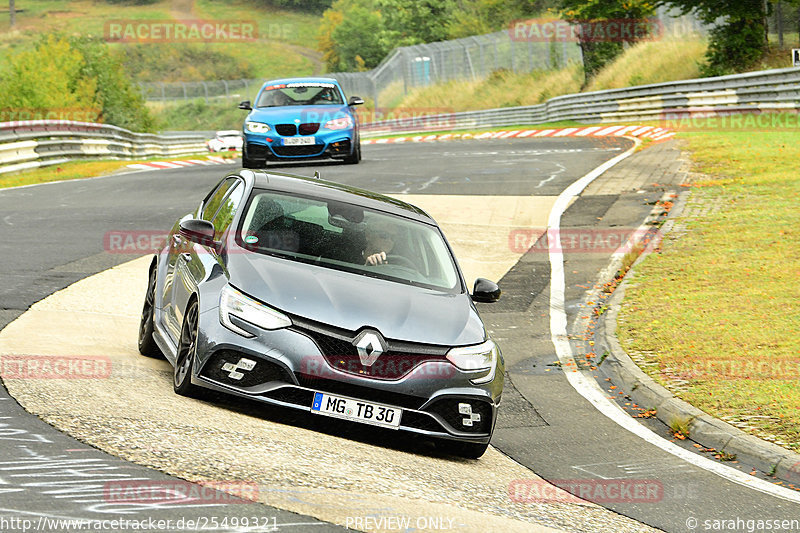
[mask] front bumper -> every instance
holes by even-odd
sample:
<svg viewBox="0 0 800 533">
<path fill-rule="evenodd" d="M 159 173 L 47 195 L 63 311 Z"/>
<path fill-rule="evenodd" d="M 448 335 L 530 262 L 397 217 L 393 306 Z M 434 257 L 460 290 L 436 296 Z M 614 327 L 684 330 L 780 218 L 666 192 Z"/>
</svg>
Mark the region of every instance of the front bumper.
<svg viewBox="0 0 800 533">
<path fill-rule="evenodd" d="M 287 161 L 303 159 L 330 158 L 342 158 L 352 155 L 355 136 L 355 129 L 347 129 L 345 130 L 330 131 L 320 130 L 314 136 L 315 144 L 307 145 L 286 145 L 285 140 L 293 138 L 282 136 L 273 131 L 266 134 L 245 133 L 245 146 L 244 151 L 248 159 L 256 162 L 277 161 Z"/>
<path fill-rule="evenodd" d="M 493 430 L 503 384 L 503 369 L 500 361 L 493 382 L 475 386 L 470 381 L 476 375 L 461 371 L 445 360 L 423 362 L 399 379 L 371 379 L 340 371 L 328 364 L 316 342 L 295 328 L 262 332 L 254 338 L 241 337 L 220 325 L 215 308 L 200 314 L 200 335 L 198 342 L 198 360 L 191 380 L 196 385 L 274 405 L 310 412 L 314 393 L 319 392 L 392 406 L 402 410 L 400 430 L 432 437 L 478 443 L 488 443 Z M 230 366 L 244 359 L 257 363 L 253 368 L 231 375 Z M 462 413 L 467 403 L 473 416 Z"/>
</svg>

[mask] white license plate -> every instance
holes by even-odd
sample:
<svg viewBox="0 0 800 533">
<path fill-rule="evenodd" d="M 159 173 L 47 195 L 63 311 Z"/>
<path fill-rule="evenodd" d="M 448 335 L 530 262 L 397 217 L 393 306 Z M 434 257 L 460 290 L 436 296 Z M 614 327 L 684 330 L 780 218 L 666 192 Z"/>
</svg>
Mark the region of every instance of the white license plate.
<svg viewBox="0 0 800 533">
<path fill-rule="evenodd" d="M 311 145 L 315 144 L 315 137 L 311 136 L 306 136 L 302 137 L 292 137 L 283 139 L 284 145 Z"/>
<path fill-rule="evenodd" d="M 373 403 L 316 392 L 311 407 L 313 413 L 360 422 L 395 429 L 399 427 L 402 411 L 401 409 Z"/>
</svg>

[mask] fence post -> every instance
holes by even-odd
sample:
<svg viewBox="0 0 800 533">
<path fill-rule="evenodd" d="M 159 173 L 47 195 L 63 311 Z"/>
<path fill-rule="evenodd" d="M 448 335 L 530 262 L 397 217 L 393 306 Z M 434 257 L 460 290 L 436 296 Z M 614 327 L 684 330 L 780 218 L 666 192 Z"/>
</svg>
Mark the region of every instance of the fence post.
<svg viewBox="0 0 800 533">
<path fill-rule="evenodd" d="M 228 99 L 229 97 L 228 83 L 226 80 L 222 80 L 225 90 L 225 98 Z"/>
<path fill-rule="evenodd" d="M 204 81 L 202 82 L 201 82 L 204 89 L 205 102 L 207 105 L 209 101 L 208 98 L 208 87 L 206 82 Z"/>
</svg>

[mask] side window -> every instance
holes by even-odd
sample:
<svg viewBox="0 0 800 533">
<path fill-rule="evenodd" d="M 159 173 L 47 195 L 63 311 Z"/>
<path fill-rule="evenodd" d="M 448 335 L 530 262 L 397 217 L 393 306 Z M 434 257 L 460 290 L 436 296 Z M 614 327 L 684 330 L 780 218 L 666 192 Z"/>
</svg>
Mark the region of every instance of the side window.
<svg viewBox="0 0 800 533">
<path fill-rule="evenodd" d="M 221 205 L 212 222 L 215 229 L 215 240 L 220 240 L 229 227 L 240 204 L 243 197 L 244 189 L 240 182 L 235 185 L 231 192 L 222 200 Z"/>
<path fill-rule="evenodd" d="M 204 205 L 202 215 L 202 219 L 211 221 L 221 204 L 223 199 L 232 186 L 239 182 L 234 178 L 230 178 L 225 180 L 210 197 Z"/>
</svg>

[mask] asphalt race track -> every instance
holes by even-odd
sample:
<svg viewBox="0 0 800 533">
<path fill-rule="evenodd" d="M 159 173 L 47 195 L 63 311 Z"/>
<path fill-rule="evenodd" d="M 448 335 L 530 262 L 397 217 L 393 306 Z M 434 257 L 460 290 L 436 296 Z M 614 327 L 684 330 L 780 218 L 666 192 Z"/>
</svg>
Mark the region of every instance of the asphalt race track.
<svg viewBox="0 0 800 533">
<path fill-rule="evenodd" d="M 362 456 L 354 460 L 350 479 L 321 468 L 318 500 L 309 496 L 304 504 L 274 495 L 261 501 L 274 506 L 226 501 L 224 496 L 200 503 L 118 505 L 113 512 L 164 519 L 268 515 L 281 530 L 340 530 L 338 524 L 360 529 L 392 528 L 348 522 L 340 511 L 320 510 L 321 503 L 360 478 L 373 481 L 375 494 L 401 494 L 419 486 L 432 491 L 427 502 L 437 497 L 432 487 L 469 493 L 469 484 L 493 475 L 491 465 L 505 486 L 530 487 L 536 478 L 525 479 L 526 469 L 559 485 L 570 480 L 595 486 L 618 482 L 656 484 L 658 492 L 647 497 L 595 498 L 596 503 L 649 526 L 668 531 L 704 531 L 704 521 L 799 519 L 800 504 L 725 479 L 671 454 L 624 429 L 597 410 L 569 384 L 556 356 L 550 330 L 550 267 L 548 254 L 536 246 L 555 200 L 568 185 L 633 146 L 627 138 L 584 139 L 518 139 L 365 146 L 362 164 L 319 163 L 311 166 L 284 165 L 271 169 L 308 175 L 318 170 L 324 178 L 407 198 L 430 212 L 441 224 L 458 255 L 469 284 L 479 275 L 499 280 L 505 294 L 499 303 L 478 305 L 483 318 L 503 350 L 509 376 L 493 445 L 498 450 L 475 462 L 438 457 L 423 443 L 397 443 L 387 436 L 260 410 L 220 398 L 198 410 L 222 425 L 252 418 L 282 425 L 290 435 L 316 434 L 332 447 L 345 437 Z M 38 301 L 82 279 L 135 259 L 138 255 L 109 249 L 109 231 L 165 233 L 177 218 L 190 211 L 225 171 L 222 165 L 152 171 L 0 191 L 0 272 L 0 328 L 5 327 Z M 8 383 L 24 406 L 59 427 L 72 430 L 93 447 L 76 441 L 28 414 L 0 389 L 0 516 L 66 518 L 95 517 L 109 511 L 107 482 L 159 483 L 171 479 L 164 472 L 199 481 L 214 465 L 178 464 L 180 455 L 133 453 L 138 445 L 153 449 L 137 426 L 163 430 L 171 419 L 136 420 L 137 413 L 170 411 L 165 404 L 194 409 L 156 387 L 152 396 L 136 395 L 139 410 L 117 416 L 103 405 L 81 405 L 71 419 L 62 415 L 70 402 L 38 397 L 23 384 Z M 597 232 L 638 227 L 663 193 L 678 192 L 677 182 L 654 185 L 645 179 L 633 190 L 612 190 L 603 175 L 564 212 L 560 226 Z M 505 519 L 569 530 L 635 530 L 646 527 L 574 501 L 550 507 L 524 501 L 527 493 L 510 491 L 502 500 L 462 502 L 464 524 L 475 520 L 468 512 L 501 508 Z M 565 308 L 569 325 L 582 313 L 587 288 L 607 264 L 612 251 L 584 248 L 565 255 Z M 395 458 L 425 464 L 433 460 L 448 477 L 426 479 L 425 473 L 392 465 Z M 148 367 L 147 383 L 169 388 L 168 364 Z M 119 323 L 130 323 L 129 311 L 142 305 L 134 293 L 109 292 L 127 304 Z M 263 469 L 291 477 L 301 467 L 285 469 L 265 456 Z M 311 460 L 300 447 L 293 453 L 291 440 L 279 459 Z M 121 389 L 107 404 L 128 408 Z M 635 162 L 656 145 L 623 161 L 620 166 Z M 113 315 L 110 303 L 97 302 L 97 310 Z M 653 430 L 666 436 L 666 429 L 650 423 Z M 229 524 L 216 530 L 244 530 Z M 139 271 L 120 270 L 122 278 Z M 116 456 L 159 469 L 135 465 Z M 458 488 L 459 474 L 468 481 Z M 173 446 L 189 446 L 177 438 Z M 368 484 L 354 489 L 371 492 Z M 123 349 L 116 357 L 130 357 Z M 748 464 L 736 467 L 749 473 Z M 80 397 L 80 387 L 69 392 Z"/>
</svg>

